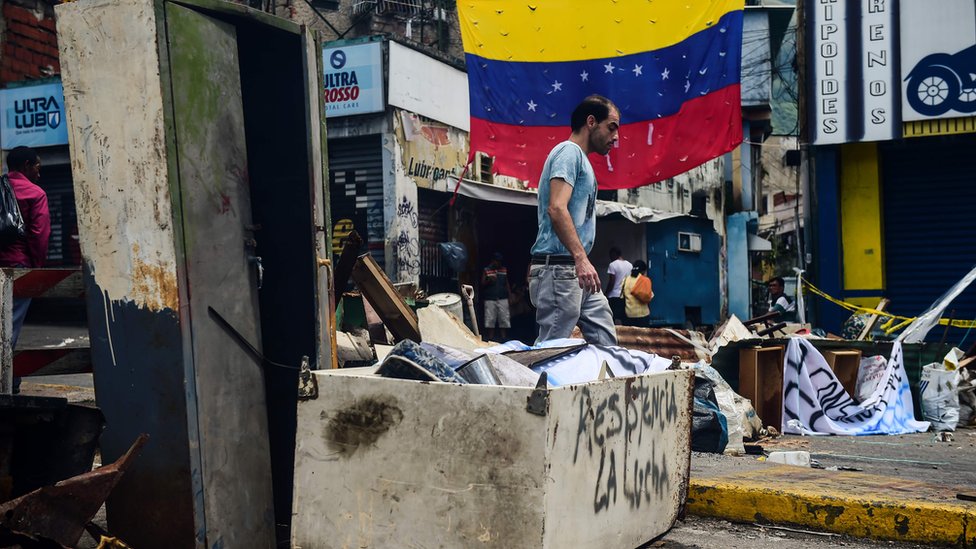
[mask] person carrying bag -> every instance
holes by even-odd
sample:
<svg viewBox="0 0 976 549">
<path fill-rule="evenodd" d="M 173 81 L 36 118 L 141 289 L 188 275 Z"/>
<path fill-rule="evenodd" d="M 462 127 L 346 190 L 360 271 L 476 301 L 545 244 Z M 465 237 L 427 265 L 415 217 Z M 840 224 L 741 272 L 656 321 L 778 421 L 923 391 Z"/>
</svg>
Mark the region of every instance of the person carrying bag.
<svg viewBox="0 0 976 549">
<path fill-rule="evenodd" d="M 645 274 L 648 265 L 642 260 L 636 260 L 630 275 L 623 281 L 622 292 L 625 302 L 625 315 L 624 324 L 628 326 L 650 327 L 650 313 L 648 305 L 654 296 L 651 280 Z"/>
</svg>

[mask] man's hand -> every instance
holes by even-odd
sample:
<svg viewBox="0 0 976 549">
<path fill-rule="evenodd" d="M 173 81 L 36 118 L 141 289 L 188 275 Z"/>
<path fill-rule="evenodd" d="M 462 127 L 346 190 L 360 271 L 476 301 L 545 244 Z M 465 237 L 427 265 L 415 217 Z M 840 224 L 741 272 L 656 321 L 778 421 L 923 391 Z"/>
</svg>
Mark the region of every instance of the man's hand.
<svg viewBox="0 0 976 549">
<path fill-rule="evenodd" d="M 599 276 L 596 270 L 589 260 L 587 256 L 584 255 L 576 259 L 576 271 L 580 287 L 587 292 L 593 294 L 600 292 L 600 281 Z"/>
</svg>

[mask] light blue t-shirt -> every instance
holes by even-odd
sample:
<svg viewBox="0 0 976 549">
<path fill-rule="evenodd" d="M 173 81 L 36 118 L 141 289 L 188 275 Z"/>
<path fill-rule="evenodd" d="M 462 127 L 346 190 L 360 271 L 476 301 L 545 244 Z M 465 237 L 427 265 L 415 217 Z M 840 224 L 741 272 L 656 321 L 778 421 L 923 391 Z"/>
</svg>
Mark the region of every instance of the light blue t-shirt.
<svg viewBox="0 0 976 549">
<path fill-rule="evenodd" d="M 568 249 L 562 244 L 554 230 L 547 210 L 550 192 L 550 179 L 561 178 L 574 188 L 568 203 L 568 210 L 583 247 L 588 255 L 595 239 L 595 205 L 597 193 L 597 184 L 595 174 L 588 159 L 579 146 L 568 140 L 559 144 L 550 152 L 543 169 L 538 188 L 538 231 L 537 238 L 530 252 L 535 255 L 569 255 Z"/>
</svg>

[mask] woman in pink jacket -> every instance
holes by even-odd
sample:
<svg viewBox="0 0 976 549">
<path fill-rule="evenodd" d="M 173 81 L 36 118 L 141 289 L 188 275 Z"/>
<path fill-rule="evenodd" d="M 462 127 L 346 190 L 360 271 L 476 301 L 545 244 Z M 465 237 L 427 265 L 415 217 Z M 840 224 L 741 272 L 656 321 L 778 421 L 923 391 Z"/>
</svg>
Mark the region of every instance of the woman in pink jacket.
<svg viewBox="0 0 976 549">
<path fill-rule="evenodd" d="M 19 206 L 24 222 L 25 232 L 24 236 L 0 248 L 0 267 L 11 268 L 37 268 L 43 266 L 46 258 L 51 227 L 46 193 L 36 184 L 40 178 L 41 157 L 30 147 L 21 146 L 13 149 L 7 155 L 8 178 Z M 12 324 L 13 324 L 11 345 L 15 348 L 30 302 L 30 298 L 14 298 L 12 306 L 13 312 Z M 14 378 L 14 393 L 19 392 L 19 378 Z"/>
</svg>

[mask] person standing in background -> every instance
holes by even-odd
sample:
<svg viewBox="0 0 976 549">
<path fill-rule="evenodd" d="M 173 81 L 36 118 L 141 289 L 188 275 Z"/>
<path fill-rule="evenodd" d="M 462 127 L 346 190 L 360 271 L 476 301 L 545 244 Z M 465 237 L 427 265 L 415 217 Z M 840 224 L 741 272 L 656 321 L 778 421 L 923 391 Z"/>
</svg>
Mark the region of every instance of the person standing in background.
<svg viewBox="0 0 976 549">
<path fill-rule="evenodd" d="M 507 340 L 507 331 L 510 326 L 510 312 L 509 303 L 511 296 L 511 290 L 507 274 L 507 268 L 502 264 L 503 256 L 500 252 L 495 252 L 489 265 L 484 268 L 482 276 L 482 281 L 484 308 L 484 322 L 486 334 L 489 340 L 495 341 L 496 327 L 502 341 Z"/>
<path fill-rule="evenodd" d="M 633 265 L 631 273 L 623 282 L 622 289 L 625 302 L 625 325 L 639 327 L 650 327 L 650 318 L 649 303 L 654 297 L 651 280 L 645 274 L 648 265 L 642 260 L 637 260 Z"/>
<path fill-rule="evenodd" d="M 607 274 L 609 275 L 605 291 L 608 299 L 613 316 L 614 322 L 617 325 L 623 324 L 625 317 L 625 304 L 621 292 L 622 285 L 624 280 L 630 273 L 633 268 L 632 264 L 622 257 L 620 249 L 616 247 L 612 247 L 609 252 L 611 262 L 608 267 Z"/>
<path fill-rule="evenodd" d="M 0 267 L 9 268 L 38 268 L 43 266 L 47 255 L 51 225 L 46 193 L 36 184 L 40 178 L 41 161 L 39 155 L 32 148 L 22 146 L 12 149 L 7 156 L 8 178 L 16 198 L 24 223 L 25 235 L 0 247 Z M 11 347 L 15 349 L 30 303 L 30 298 L 14 298 L 12 305 L 12 334 Z M 20 378 L 14 377 L 13 393 L 19 393 Z"/>
</svg>

